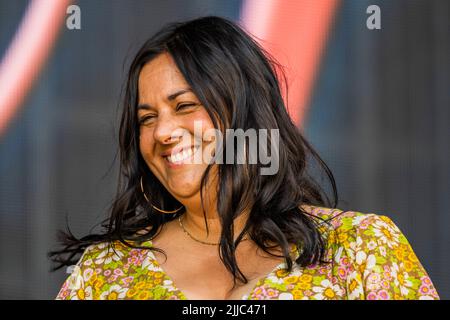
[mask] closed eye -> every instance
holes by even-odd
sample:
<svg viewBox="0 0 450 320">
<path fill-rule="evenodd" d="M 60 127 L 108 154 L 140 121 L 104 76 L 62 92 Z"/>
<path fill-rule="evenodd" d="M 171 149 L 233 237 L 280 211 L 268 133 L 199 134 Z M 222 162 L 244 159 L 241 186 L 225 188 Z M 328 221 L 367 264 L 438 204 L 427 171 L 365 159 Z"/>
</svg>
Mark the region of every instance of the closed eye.
<svg viewBox="0 0 450 320">
<path fill-rule="evenodd" d="M 139 120 L 139 124 L 141 125 L 156 117 L 155 115 L 146 115 L 142 117 Z"/>
<path fill-rule="evenodd" d="M 188 103 L 184 104 L 181 104 L 177 105 L 176 110 L 177 111 L 182 110 L 180 109 L 185 109 L 190 107 L 197 106 L 197 104 L 193 103 Z"/>
</svg>

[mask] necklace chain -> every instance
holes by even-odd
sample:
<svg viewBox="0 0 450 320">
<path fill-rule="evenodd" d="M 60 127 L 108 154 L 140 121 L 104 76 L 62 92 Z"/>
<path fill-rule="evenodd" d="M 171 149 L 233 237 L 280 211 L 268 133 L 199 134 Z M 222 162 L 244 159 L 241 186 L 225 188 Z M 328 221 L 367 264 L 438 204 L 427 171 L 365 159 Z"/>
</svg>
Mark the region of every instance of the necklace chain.
<svg viewBox="0 0 450 320">
<path fill-rule="evenodd" d="M 208 245 L 218 245 L 221 243 L 215 243 L 207 242 L 197 239 L 190 234 L 185 228 L 181 220 L 181 214 L 178 218 L 179 223 L 184 232 L 192 239 L 197 242 Z M 245 238 L 240 241 L 243 241 L 248 240 L 248 238 Z"/>
</svg>

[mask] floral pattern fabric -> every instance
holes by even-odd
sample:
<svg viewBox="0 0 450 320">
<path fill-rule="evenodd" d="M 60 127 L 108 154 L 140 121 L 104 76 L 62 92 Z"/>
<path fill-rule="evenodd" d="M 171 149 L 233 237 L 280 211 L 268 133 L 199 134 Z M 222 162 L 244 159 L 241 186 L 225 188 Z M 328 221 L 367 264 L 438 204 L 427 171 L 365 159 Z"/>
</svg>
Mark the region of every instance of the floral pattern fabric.
<svg viewBox="0 0 450 320">
<path fill-rule="evenodd" d="M 322 224 L 321 230 L 328 239 L 326 259 L 329 263 L 300 267 L 294 263 L 292 271 L 288 273 L 284 262 L 279 265 L 270 273 L 259 280 L 251 292 L 243 296 L 241 300 L 259 300 L 272 299 L 305 300 L 366 299 L 370 300 L 403 299 L 439 299 L 436 289 L 405 237 L 396 225 L 386 216 L 319 207 L 308 206 L 312 214 L 323 219 L 331 219 L 329 224 Z M 60 300 L 83 299 L 150 299 L 163 300 L 178 299 L 187 300 L 186 296 L 175 285 L 158 263 L 151 250 L 129 248 L 119 242 L 96 244 L 87 248 L 62 287 L 56 298 Z M 293 258 L 299 257 L 297 247 L 293 246 Z M 151 240 L 141 245 L 151 246 Z"/>
</svg>

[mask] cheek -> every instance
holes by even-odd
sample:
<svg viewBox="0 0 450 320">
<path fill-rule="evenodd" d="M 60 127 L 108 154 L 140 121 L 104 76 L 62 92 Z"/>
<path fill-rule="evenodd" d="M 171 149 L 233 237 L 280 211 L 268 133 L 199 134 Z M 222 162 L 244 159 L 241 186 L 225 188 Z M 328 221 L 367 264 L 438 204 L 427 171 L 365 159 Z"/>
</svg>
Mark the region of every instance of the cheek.
<svg viewBox="0 0 450 320">
<path fill-rule="evenodd" d="M 203 112 L 201 114 L 201 119 L 203 122 L 203 127 L 206 129 L 214 129 L 214 126 L 212 121 L 209 115 L 206 111 L 207 110 L 203 110 Z"/>
<path fill-rule="evenodd" d="M 154 143 L 153 136 L 148 130 L 141 130 L 139 140 L 139 145 L 140 151 L 142 155 L 146 161 L 149 161 L 153 156 L 152 152 Z"/>
<path fill-rule="evenodd" d="M 189 125 L 191 132 L 194 132 L 195 124 L 196 122 L 201 124 L 202 133 L 207 130 L 215 129 L 213 123 L 206 110 L 201 110 L 203 111 L 197 112 L 197 113 L 192 115 L 192 116 L 189 120 Z"/>
</svg>

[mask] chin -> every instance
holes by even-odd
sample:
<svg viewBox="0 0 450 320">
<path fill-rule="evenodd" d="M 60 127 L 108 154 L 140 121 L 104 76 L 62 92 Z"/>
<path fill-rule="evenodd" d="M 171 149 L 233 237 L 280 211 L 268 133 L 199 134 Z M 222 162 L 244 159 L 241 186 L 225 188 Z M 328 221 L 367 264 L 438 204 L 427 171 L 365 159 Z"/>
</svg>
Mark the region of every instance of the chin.
<svg viewBox="0 0 450 320">
<path fill-rule="evenodd" d="M 200 189 L 198 188 L 183 188 L 177 187 L 175 188 L 176 189 L 172 188 L 168 191 L 177 199 L 187 199 L 192 197 L 198 193 Z"/>
<path fill-rule="evenodd" d="M 200 179 L 196 180 L 191 179 L 187 178 L 187 179 L 180 178 L 167 181 L 168 191 L 176 197 L 187 198 L 191 196 L 196 194 L 200 189 L 200 182 L 201 176 Z"/>
</svg>

